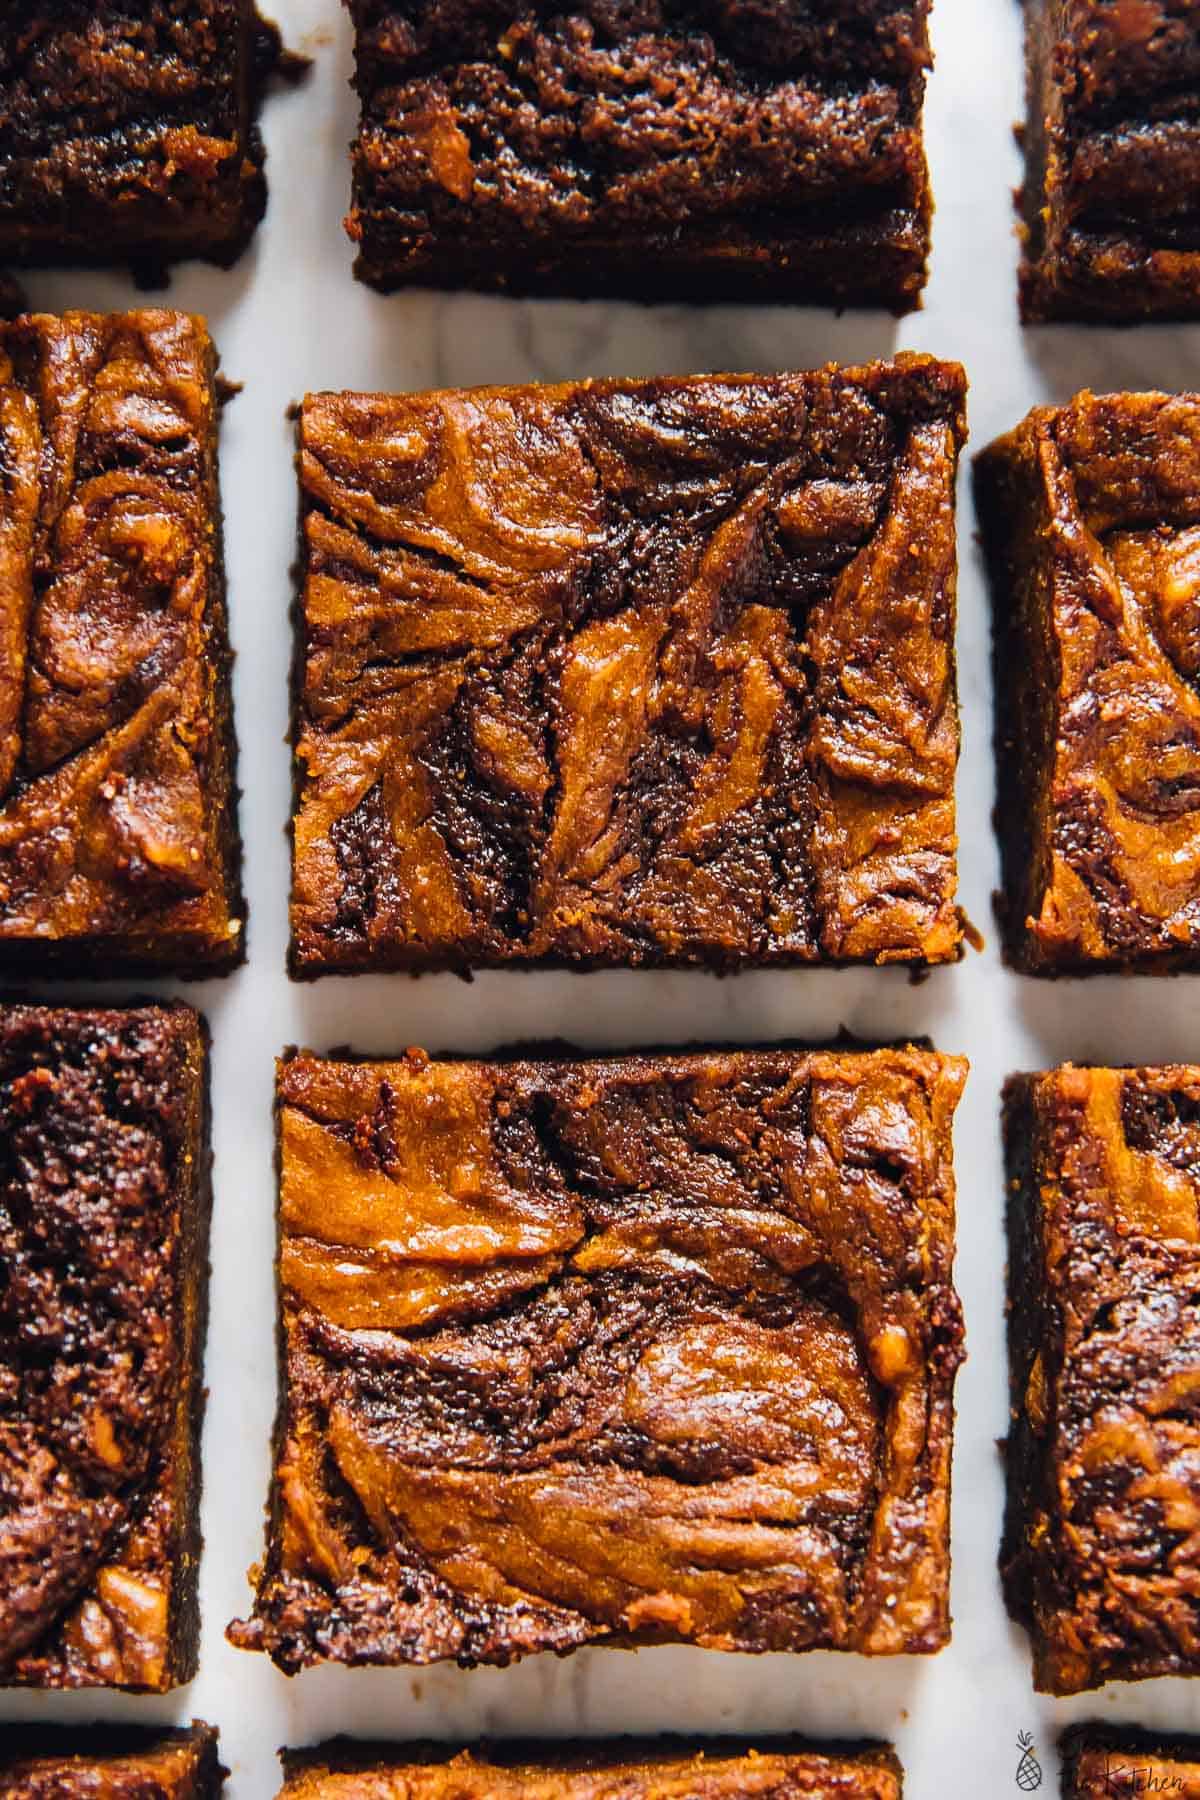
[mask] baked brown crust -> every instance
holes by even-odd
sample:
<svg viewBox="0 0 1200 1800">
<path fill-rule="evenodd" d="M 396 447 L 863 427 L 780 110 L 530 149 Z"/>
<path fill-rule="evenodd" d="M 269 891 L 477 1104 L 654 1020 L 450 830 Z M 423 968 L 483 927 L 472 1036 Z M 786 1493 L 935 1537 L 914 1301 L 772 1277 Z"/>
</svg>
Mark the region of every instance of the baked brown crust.
<svg viewBox="0 0 1200 1800">
<path fill-rule="evenodd" d="M 1090 1723 L 1072 1728 L 1062 1739 L 1064 1800 L 1130 1800 L 1149 1794 L 1168 1795 L 1173 1800 L 1200 1800 L 1200 1739 L 1123 1727 L 1114 1728 Z"/>
<path fill-rule="evenodd" d="M 1011 1078 L 1005 1089 L 1005 1127 L 1010 1183 L 1010 1318 L 1012 1425 L 1008 1442 L 1009 1500 L 1002 1564 L 1009 1609 L 1030 1631 L 1038 1690 L 1068 1695 L 1107 1681 L 1200 1672 L 1200 1644 L 1194 1617 L 1200 1489 L 1200 1433 L 1188 1399 L 1200 1381 L 1200 1068 L 1097 1069 L 1067 1066 L 1048 1073 Z"/>
<path fill-rule="evenodd" d="M 900 314 L 917 306 L 925 280 L 931 206 L 922 135 L 924 84 L 929 63 L 928 0 L 823 0 L 818 6 L 766 6 L 751 0 L 578 0 L 569 7 L 508 0 L 347 0 L 356 25 L 356 83 L 362 105 L 348 230 L 359 246 L 358 275 L 385 290 L 408 284 L 674 300 L 762 299 L 886 307 Z"/>
<path fill-rule="evenodd" d="M 0 1800 L 217 1800 L 226 1772 L 219 1763 L 216 1730 L 196 1720 L 189 1728 L 146 1730 L 95 1727 L 35 1730 L 0 1725 Z"/>
<path fill-rule="evenodd" d="M 1027 169 L 1022 199 L 1024 250 L 1020 280 L 1022 314 L 1027 321 L 1055 319 L 1131 322 L 1141 319 L 1193 318 L 1200 315 L 1200 28 L 1194 0 L 1138 0 L 1133 4 L 1112 4 L 1110 0 L 1026 0 L 1029 115 L 1025 141 Z"/>
<path fill-rule="evenodd" d="M 243 926 L 216 452 L 216 356 L 203 321 L 171 311 L 25 316 L 0 329 L 0 966 L 106 975 L 120 969 L 221 973 L 243 959 Z"/>
<path fill-rule="evenodd" d="M 292 905 L 294 974 L 543 963 L 740 965 L 773 962 L 944 962 L 959 955 L 953 786 L 959 744 L 954 661 L 954 467 L 965 431 L 962 369 L 911 355 L 890 363 L 793 375 L 592 382 L 403 396 L 311 395 L 300 418 L 302 588 L 295 727 L 297 778 Z"/>
<path fill-rule="evenodd" d="M 147 281 L 160 281 L 166 264 L 193 256 L 229 266 L 246 246 L 267 206 L 263 147 L 255 118 L 267 78 L 282 59 L 279 35 L 256 14 L 252 0 L 0 0 L 0 116 L 3 120 L 3 153 L 0 157 L 0 261 L 37 265 L 128 262 Z"/>
<path fill-rule="evenodd" d="M 953 1383 L 963 1335 L 952 1275 L 954 1203 L 949 1131 L 966 1064 L 924 1050 L 721 1052 L 562 1062 L 340 1062 L 299 1055 L 280 1066 L 282 1374 L 271 1519 L 252 1620 L 230 1627 L 235 1644 L 265 1651 L 289 1674 L 311 1663 L 505 1663 L 533 1651 L 677 1641 L 728 1650 L 936 1651 L 948 1640 L 948 1515 Z"/>
<path fill-rule="evenodd" d="M 0 1010 L 0 1247 L 6 1279 L 0 1292 L 0 1685 L 64 1688 L 109 1686 L 162 1692 L 190 1678 L 196 1667 L 200 1385 L 205 1309 L 210 1194 L 206 1129 L 206 1053 L 202 1020 L 186 1006 L 151 1006 L 125 1011 L 86 1011 L 12 1005 Z"/>
<path fill-rule="evenodd" d="M 285 1778 L 279 1800 L 395 1800 L 401 1793 L 405 1800 L 901 1800 L 902 1777 L 899 1763 L 888 1746 L 823 1746 L 790 1739 L 764 1741 L 760 1748 L 718 1739 L 700 1745 L 669 1739 L 641 1741 L 620 1739 L 596 1745 L 499 1744 L 458 1751 L 437 1745 L 358 1744 L 342 1739 L 304 1752 L 283 1751 Z"/>
<path fill-rule="evenodd" d="M 1018 967 L 1041 975 L 1135 968 L 1157 971 L 1200 966 L 1200 476 L 1200 396 L 1082 394 L 1064 408 L 1036 408 L 1015 431 L 990 446 L 976 461 L 976 495 L 994 594 L 1000 794 L 998 820 L 1005 866 L 1005 948 Z"/>
</svg>

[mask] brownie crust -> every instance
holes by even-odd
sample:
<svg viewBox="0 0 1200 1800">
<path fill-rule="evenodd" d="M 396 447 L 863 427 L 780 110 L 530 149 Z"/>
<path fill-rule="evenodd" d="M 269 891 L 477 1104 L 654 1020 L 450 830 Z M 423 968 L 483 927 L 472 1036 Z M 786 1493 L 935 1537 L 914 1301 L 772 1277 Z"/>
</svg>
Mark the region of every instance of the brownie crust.
<svg viewBox="0 0 1200 1800">
<path fill-rule="evenodd" d="M 27 315 L 0 327 L 0 808 L 0 970 L 106 975 L 129 970 L 194 975 L 226 972 L 243 958 L 243 921 L 217 460 L 216 354 L 202 319 L 156 310 L 121 314 Z"/>
<path fill-rule="evenodd" d="M 275 1482 L 253 1617 L 229 1634 L 292 1673 L 314 1662 L 504 1664 L 533 1651 L 670 1642 L 746 1651 L 834 1648 L 872 1654 L 937 1651 L 948 1639 L 948 1517 L 953 1378 L 961 1357 L 962 1317 L 952 1285 L 953 1203 L 950 1128 L 966 1065 L 924 1050 L 719 1052 L 592 1061 L 432 1062 L 420 1052 L 384 1065 L 295 1057 L 280 1066 L 282 1365 Z"/>
<path fill-rule="evenodd" d="M 347 0 L 356 27 L 356 83 L 362 107 L 348 229 L 359 246 L 359 278 L 385 290 L 409 285 L 688 301 L 757 300 L 913 309 L 925 283 L 931 207 L 921 125 L 929 47 L 926 0 L 820 0 L 815 6 L 764 6 L 756 0 L 578 0 L 568 10 L 544 0 L 516 7 L 511 0 Z"/>
<path fill-rule="evenodd" d="M 1200 24 L 1193 0 L 1143 0 L 1123 5 L 1107 0 L 1026 0 L 1029 117 L 1025 136 L 1026 178 L 1022 197 L 1024 253 L 1019 281 L 1024 319 L 1130 323 L 1145 319 L 1186 319 L 1200 316 Z"/>
<path fill-rule="evenodd" d="M 219 1760 L 217 1731 L 199 1721 L 186 1728 L 135 1729 L 98 1727 L 43 1729 L 0 1726 L 0 1800 L 218 1800 L 226 1773 Z"/>
<path fill-rule="evenodd" d="M 1200 1800 L 1200 1738 L 1145 1731 L 1126 1726 L 1114 1727 L 1088 1723 L 1072 1728 L 1060 1741 L 1063 1761 L 1063 1793 L 1066 1800 L 1131 1800 L 1150 1794 L 1162 1794 L 1173 1800 Z"/>
<path fill-rule="evenodd" d="M 301 586 L 294 737 L 296 754 L 291 966 L 294 975 L 493 966 L 945 962 L 960 954 L 953 788 L 959 741 L 954 659 L 956 458 L 965 433 L 963 370 L 923 356 L 774 376 L 605 381 L 402 396 L 310 395 L 300 418 Z"/>
<path fill-rule="evenodd" d="M 436 1744 L 396 1745 L 356 1743 L 343 1739 L 305 1751 L 282 1751 L 285 1779 L 279 1800 L 393 1800 L 401 1792 L 407 1800 L 902 1800 L 900 1763 L 888 1747 L 880 1745 L 816 1745 L 793 1739 L 766 1740 L 758 1747 L 720 1738 L 697 1743 L 663 1737 L 655 1740 L 618 1739 L 586 1746 L 510 1742 L 460 1750 Z"/>
<path fill-rule="evenodd" d="M 1044 1074 L 1015 1076 L 1006 1084 L 1004 1121 L 1009 1180 L 1011 1409 L 1008 1461 L 1009 1495 L 1002 1560 L 1007 1606 L 1030 1633 L 1037 1690 L 1069 1695 L 1113 1680 L 1200 1673 L 1192 1600 L 1198 1575 L 1194 1516 L 1200 1516 L 1200 1432 L 1187 1400 L 1200 1381 L 1200 1069 L 1189 1067 L 1106 1069 L 1067 1066 Z"/>
<path fill-rule="evenodd" d="M 6 1277 L 0 1293 L 0 1685 L 53 1688 L 112 1687 L 164 1692 L 195 1674 L 198 1641 L 199 1456 L 210 1190 L 207 1142 L 205 1029 L 199 1015 L 182 1005 L 89 1011 L 11 1005 L 0 1009 L 0 1248 Z"/>
<path fill-rule="evenodd" d="M 1064 408 L 1039 408 L 975 460 L 976 501 L 993 592 L 999 786 L 997 817 L 1004 870 L 1003 928 L 1007 957 L 1028 973 L 1159 972 L 1200 968 L 1200 591 L 1194 576 L 1200 551 L 1200 396 L 1082 393 Z"/>
</svg>

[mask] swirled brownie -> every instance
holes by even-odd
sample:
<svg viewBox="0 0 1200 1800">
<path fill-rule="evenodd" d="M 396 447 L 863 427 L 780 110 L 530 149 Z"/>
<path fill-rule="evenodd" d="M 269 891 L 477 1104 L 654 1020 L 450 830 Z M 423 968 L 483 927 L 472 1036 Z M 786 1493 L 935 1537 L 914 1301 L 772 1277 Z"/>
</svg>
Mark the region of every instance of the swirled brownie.
<svg viewBox="0 0 1200 1800">
<path fill-rule="evenodd" d="M 0 1800 L 218 1800 L 226 1771 L 219 1764 L 216 1730 L 196 1721 L 190 1728 L 137 1730 L 96 1727 L 30 1730 L 0 1725 Z"/>
<path fill-rule="evenodd" d="M 884 1746 L 821 1746 L 793 1740 L 764 1740 L 760 1749 L 715 1739 L 702 1746 L 664 1738 L 642 1742 L 624 1739 L 583 1747 L 540 1744 L 502 1744 L 457 1752 L 444 1746 L 353 1743 L 345 1738 L 307 1751 L 282 1753 L 286 1778 L 279 1800 L 395 1800 L 401 1793 L 405 1800 L 901 1800 L 902 1774 L 894 1754 Z"/>
<path fill-rule="evenodd" d="M 230 1627 L 235 1644 L 265 1651 L 289 1674 L 313 1663 L 507 1663 L 528 1652 L 669 1642 L 740 1651 L 934 1652 L 948 1640 L 948 1514 L 953 1382 L 963 1340 L 953 1260 L 951 1121 L 966 1071 L 963 1062 L 913 1049 L 874 1052 L 717 1052 L 586 1061 L 432 1062 L 418 1050 L 391 1064 L 294 1058 L 280 1066 L 282 1378 L 268 1544 L 251 1620 Z"/>
<path fill-rule="evenodd" d="M 24 317 L 0 326 L 0 967 L 100 975 L 127 969 L 219 974 L 242 959 L 243 924 L 217 467 L 216 356 L 203 321 L 172 311 Z"/>
<path fill-rule="evenodd" d="M 297 769 L 291 962 L 295 974 L 538 963 L 739 965 L 777 961 L 942 963 L 959 954 L 953 791 L 958 742 L 954 663 L 955 467 L 965 428 L 963 371 L 925 357 L 803 374 L 578 383 L 402 396 L 311 395 L 301 413 L 302 581 L 295 730 Z"/>
<path fill-rule="evenodd" d="M 46 1688 L 118 1687 L 161 1692 L 191 1678 L 196 1667 L 199 1447 L 209 1205 L 204 1029 L 198 1014 L 180 1005 L 88 1012 L 15 1005 L 0 1009 L 0 1576 L 0 1684 Z"/>
<path fill-rule="evenodd" d="M 1200 968 L 1200 396 L 1083 394 L 1062 408 L 1040 408 L 981 455 L 976 464 L 976 495 L 994 589 L 1000 803 L 997 814 L 1005 869 L 1005 935 L 1011 960 L 1032 973 Z"/>
<path fill-rule="evenodd" d="M 1038 1690 L 1067 1695 L 1113 1680 L 1200 1673 L 1194 1597 L 1200 1574 L 1200 1426 L 1193 1403 L 1200 1378 L 1200 1067 L 1114 1069 L 1065 1067 L 1043 1074 L 1012 1077 L 1005 1090 L 1005 1126 L 1010 1184 L 1010 1320 L 1012 1420 L 1008 1445 L 1009 1499 L 1002 1564 L 1009 1610 L 1030 1632 Z"/>
<path fill-rule="evenodd" d="M 1134 1800 L 1147 1795 L 1162 1795 L 1167 1800 L 1200 1800 L 1200 1738 L 1144 1731 L 1125 1726 L 1114 1727 L 1088 1724 L 1071 1728 L 1061 1742 L 1064 1766 L 1063 1792 L 1066 1800 Z"/>
<path fill-rule="evenodd" d="M 1200 316 L 1200 20 L 1195 0 L 1026 0 L 1028 95 L 1021 302 L 1025 320 L 1065 319 L 1126 322 Z"/>
<path fill-rule="evenodd" d="M 755 0 L 420 0 L 347 0 L 356 26 L 356 83 L 363 110 L 354 155 L 350 234 L 359 243 L 358 274 L 383 290 L 410 284 L 644 299 L 752 299 L 913 309 L 924 287 L 931 207 L 922 135 L 923 90 L 929 61 L 928 0 L 827 0 L 765 5 Z"/>
<path fill-rule="evenodd" d="M 257 16 L 252 0 L 0 0 L 0 263 L 128 263 L 152 281 L 172 262 L 195 256 L 227 265 L 243 251 L 265 209 L 264 157 L 255 117 L 266 79 L 278 62 L 291 69 L 294 59 L 281 58 L 278 33 Z"/>
</svg>

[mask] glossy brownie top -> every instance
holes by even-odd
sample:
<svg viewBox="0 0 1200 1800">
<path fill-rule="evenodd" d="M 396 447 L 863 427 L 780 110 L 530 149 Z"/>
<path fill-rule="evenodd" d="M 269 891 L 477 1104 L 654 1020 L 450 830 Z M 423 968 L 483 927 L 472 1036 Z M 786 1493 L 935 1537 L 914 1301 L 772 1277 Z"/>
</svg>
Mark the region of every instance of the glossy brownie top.
<svg viewBox="0 0 1200 1800">
<path fill-rule="evenodd" d="M 292 1670 L 314 1661 L 494 1661 L 597 1641 L 686 1641 L 723 1649 L 932 1651 L 947 1639 L 947 1517 L 952 1385 L 963 1336 L 951 1275 L 954 1213 L 949 1129 L 966 1065 L 925 1051 L 722 1053 L 570 1063 L 326 1062 L 302 1054 L 280 1068 L 281 1260 L 286 1370 L 271 1538 L 254 1620 L 233 1634 Z"/>
<path fill-rule="evenodd" d="M 958 954 L 953 787 L 958 741 L 954 675 L 954 469 L 964 429 L 962 370 L 918 356 L 891 363 L 797 375 L 616 381 L 409 396 L 315 395 L 300 423 L 303 585 L 296 728 L 298 781 L 292 921 L 295 972 L 566 961 L 575 964 L 944 961 Z"/>
</svg>

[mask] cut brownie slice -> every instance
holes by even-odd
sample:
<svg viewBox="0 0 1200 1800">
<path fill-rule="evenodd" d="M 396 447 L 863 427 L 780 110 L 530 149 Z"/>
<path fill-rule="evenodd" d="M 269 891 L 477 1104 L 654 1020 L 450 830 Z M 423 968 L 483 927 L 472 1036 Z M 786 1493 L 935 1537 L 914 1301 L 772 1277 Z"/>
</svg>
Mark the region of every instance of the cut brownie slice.
<svg viewBox="0 0 1200 1800">
<path fill-rule="evenodd" d="M 0 1725 L 0 1800 L 217 1800 L 226 1774 L 219 1761 L 216 1730 L 197 1721 L 189 1728 L 144 1730 L 100 1727 L 33 1729 Z"/>
<path fill-rule="evenodd" d="M 928 52 L 928 0 L 824 0 L 819 5 L 762 4 L 760 0 L 651 0 L 615 6 L 607 0 L 520 4 L 505 0 L 347 0 L 356 25 L 356 83 L 362 106 L 349 230 L 360 246 L 358 274 L 383 290 L 411 284 L 650 299 L 766 299 L 912 310 L 924 288 L 931 208 L 921 130 Z"/>
<path fill-rule="evenodd" d="M 1090 1723 L 1072 1728 L 1062 1739 L 1064 1800 L 1131 1800 L 1144 1795 L 1166 1795 L 1171 1800 L 1200 1800 L 1200 1738 L 1145 1731 L 1126 1726 L 1112 1727 Z"/>
<path fill-rule="evenodd" d="M 1200 316 L 1200 11 L 1192 0 L 1026 0 L 1028 103 L 1021 301 L 1024 318 L 1111 321 Z"/>
<path fill-rule="evenodd" d="M 593 1061 L 431 1062 L 420 1051 L 383 1065 L 296 1057 L 280 1067 L 282 1370 L 273 1501 L 253 1620 L 230 1627 L 235 1644 L 265 1651 L 289 1674 L 311 1663 L 505 1663 L 533 1651 L 677 1641 L 726 1650 L 934 1652 L 948 1640 L 948 1514 L 953 1382 L 963 1336 L 952 1276 L 954 1202 L 949 1132 L 966 1065 L 914 1049 L 876 1052 L 717 1052 Z"/>
<path fill-rule="evenodd" d="M 0 966 L 106 975 L 118 969 L 221 973 L 241 960 L 243 926 L 217 469 L 216 357 L 203 321 L 173 312 L 149 311 L 117 315 L 26 316 L 0 327 Z"/>
<path fill-rule="evenodd" d="M 1009 954 L 1019 966 L 1036 973 L 1200 967 L 1200 417 L 1200 396 L 1082 394 L 1064 408 L 1040 408 L 976 460 L 976 493 L 994 591 L 1000 832 L 1005 869 L 1005 932 Z"/>
<path fill-rule="evenodd" d="M 953 790 L 958 741 L 954 662 L 955 466 L 965 429 L 962 369 L 912 355 L 870 367 L 767 376 L 605 381 L 395 397 L 342 394 L 310 396 L 301 417 L 302 569 L 291 961 L 295 974 L 533 963 L 738 965 L 773 961 L 938 963 L 959 954 Z"/>
<path fill-rule="evenodd" d="M 1038 1690 L 1067 1695 L 1108 1681 L 1200 1672 L 1194 1601 L 1200 1570 L 1194 1519 L 1200 1516 L 1200 1426 L 1191 1400 L 1200 1388 L 1200 1067 L 1098 1069 L 1067 1066 L 1045 1074 L 1012 1077 L 1005 1090 L 1005 1126 L 1010 1184 L 1012 1425 L 1008 1444 L 1009 1502 L 1002 1564 L 1010 1610 L 1030 1631 Z"/>
<path fill-rule="evenodd" d="M 433 1744 L 399 1745 L 356 1743 L 343 1739 L 306 1751 L 281 1753 L 286 1776 L 279 1800 L 394 1800 L 401 1793 L 405 1800 L 901 1800 L 903 1775 L 895 1755 L 885 1745 L 823 1746 L 790 1739 L 764 1740 L 759 1748 L 716 1739 L 698 1745 L 668 1738 L 641 1742 L 624 1738 L 586 1746 L 514 1742 L 461 1751 Z"/>
<path fill-rule="evenodd" d="M 0 113 L 4 126 L 0 174 L 0 260 L 28 264 L 129 262 L 145 279 L 160 279 L 164 265 L 191 256 L 228 264 L 243 250 L 266 207 L 262 146 L 255 120 L 264 81 L 281 57 L 278 33 L 258 17 L 252 0 L 0 0 Z"/>
<path fill-rule="evenodd" d="M 16 1006 L 0 1009 L 0 1529 L 0 1684 L 55 1688 L 107 1686 L 162 1691 L 191 1678 L 196 1668 L 199 1450 L 210 1186 L 206 1126 L 206 1058 L 203 1021 L 186 1006 L 151 1006 L 128 1011 L 79 1011 Z"/>
</svg>

